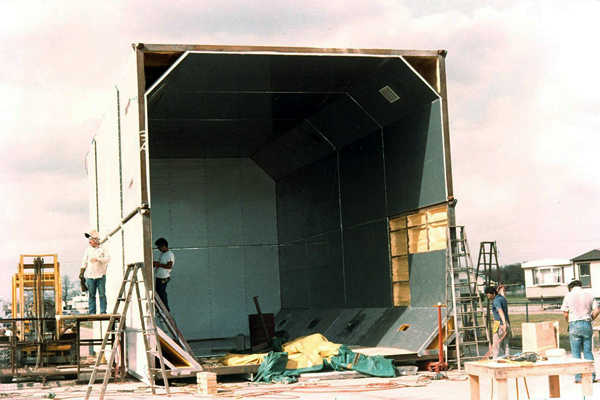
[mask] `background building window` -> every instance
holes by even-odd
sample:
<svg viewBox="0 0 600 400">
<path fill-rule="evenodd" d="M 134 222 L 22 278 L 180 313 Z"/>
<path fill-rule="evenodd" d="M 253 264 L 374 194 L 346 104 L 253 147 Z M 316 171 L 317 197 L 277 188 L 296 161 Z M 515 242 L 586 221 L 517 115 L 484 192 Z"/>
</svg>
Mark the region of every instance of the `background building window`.
<svg viewBox="0 0 600 400">
<path fill-rule="evenodd" d="M 579 274 L 579 278 L 582 283 L 582 286 L 587 288 L 591 287 L 590 265 L 589 263 L 584 263 L 586 264 L 578 264 Z"/>
<path fill-rule="evenodd" d="M 534 285 L 547 285 L 560 284 L 564 282 L 563 271 L 562 267 L 551 267 L 549 268 L 538 268 L 532 270 L 533 274 L 533 281 Z"/>
</svg>

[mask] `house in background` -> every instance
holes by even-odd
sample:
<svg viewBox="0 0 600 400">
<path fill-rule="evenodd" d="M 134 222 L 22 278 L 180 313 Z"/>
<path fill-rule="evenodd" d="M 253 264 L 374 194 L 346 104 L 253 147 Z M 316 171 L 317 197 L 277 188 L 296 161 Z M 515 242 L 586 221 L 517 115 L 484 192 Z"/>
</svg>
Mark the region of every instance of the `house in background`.
<svg viewBox="0 0 600 400">
<path fill-rule="evenodd" d="M 571 260 L 574 267 L 575 275 L 582 283 L 582 287 L 585 288 L 591 289 L 591 293 L 597 298 L 600 298 L 600 249 L 595 249 L 576 257 Z"/>
<path fill-rule="evenodd" d="M 563 298 L 568 292 L 567 283 L 572 280 L 574 276 L 573 265 L 570 260 L 564 259 L 545 259 L 529 262 L 525 262 L 520 265 L 524 269 L 526 294 L 527 299 L 550 299 Z M 600 267 L 600 257 L 598 264 Z"/>
</svg>

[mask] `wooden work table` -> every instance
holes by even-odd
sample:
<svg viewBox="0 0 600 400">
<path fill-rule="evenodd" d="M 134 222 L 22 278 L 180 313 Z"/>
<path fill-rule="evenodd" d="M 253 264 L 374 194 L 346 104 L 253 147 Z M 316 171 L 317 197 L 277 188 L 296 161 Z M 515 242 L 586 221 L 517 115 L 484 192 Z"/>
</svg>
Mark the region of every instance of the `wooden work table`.
<svg viewBox="0 0 600 400">
<path fill-rule="evenodd" d="M 493 380 L 493 384 L 497 393 L 497 399 L 502 400 L 508 400 L 508 387 L 507 380 L 510 378 L 525 378 L 533 376 L 548 376 L 549 388 L 549 398 L 560 398 L 560 386 L 559 375 L 569 375 L 582 374 L 582 396 L 589 396 L 593 395 L 592 375 L 595 371 L 594 366 L 594 362 L 590 360 L 569 359 L 564 361 L 541 361 L 528 365 L 520 365 L 512 363 L 503 363 L 496 361 L 489 361 L 469 362 L 465 363 L 465 368 L 466 372 L 469 376 L 471 396 L 471 400 L 477 400 L 481 399 L 479 382 L 480 378 L 489 378 Z"/>
</svg>

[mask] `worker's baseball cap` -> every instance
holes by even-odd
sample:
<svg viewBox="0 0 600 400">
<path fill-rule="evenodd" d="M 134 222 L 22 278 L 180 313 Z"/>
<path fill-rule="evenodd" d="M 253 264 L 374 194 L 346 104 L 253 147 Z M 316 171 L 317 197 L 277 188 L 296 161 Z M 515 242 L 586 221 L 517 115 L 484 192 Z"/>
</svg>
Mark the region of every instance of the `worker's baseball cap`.
<svg viewBox="0 0 600 400">
<path fill-rule="evenodd" d="M 89 239 L 91 238 L 100 239 L 100 237 L 99 232 L 95 230 L 92 230 L 85 233 L 85 237 Z"/>
</svg>

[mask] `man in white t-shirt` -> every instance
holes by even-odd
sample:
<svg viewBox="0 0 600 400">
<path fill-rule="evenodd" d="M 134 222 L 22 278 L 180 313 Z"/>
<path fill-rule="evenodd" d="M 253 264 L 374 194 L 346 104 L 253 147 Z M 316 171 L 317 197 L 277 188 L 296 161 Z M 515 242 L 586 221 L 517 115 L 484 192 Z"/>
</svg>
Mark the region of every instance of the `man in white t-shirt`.
<svg viewBox="0 0 600 400">
<path fill-rule="evenodd" d="M 85 250 L 79 277 L 84 279 L 89 290 L 88 305 L 88 314 L 96 314 L 96 292 L 98 293 L 100 308 L 100 314 L 106 314 L 107 309 L 106 286 L 106 276 L 107 266 L 110 261 L 110 253 L 108 249 L 103 247 L 100 243 L 100 234 L 95 230 L 85 233 L 85 237 L 88 238 L 90 246 Z"/>
<path fill-rule="evenodd" d="M 170 312 L 168 301 L 168 296 L 166 291 L 168 283 L 171 280 L 170 275 L 174 265 L 175 259 L 173 252 L 169 250 L 167 240 L 163 238 L 160 238 L 154 242 L 161 254 L 158 261 L 153 261 L 153 266 L 155 269 L 155 287 L 156 293 L 160 298 L 168 311 Z"/>
<path fill-rule="evenodd" d="M 581 359 L 582 352 L 586 360 L 594 360 L 593 353 L 593 335 L 592 322 L 600 313 L 600 309 L 597 302 L 592 294 L 582 289 L 582 282 L 579 280 L 573 280 L 568 285 L 569 292 L 565 297 L 561 309 L 564 313 L 565 320 L 568 322 L 568 329 L 572 355 L 573 358 Z M 581 383 L 581 374 L 575 374 L 575 383 Z M 592 379 L 595 381 L 595 372 Z"/>
</svg>

